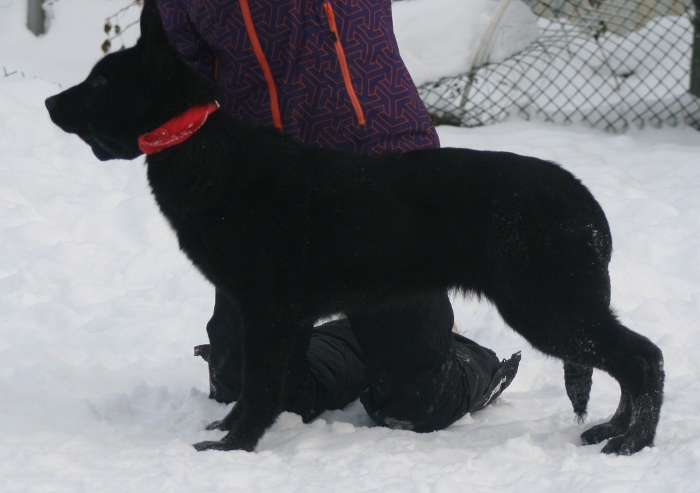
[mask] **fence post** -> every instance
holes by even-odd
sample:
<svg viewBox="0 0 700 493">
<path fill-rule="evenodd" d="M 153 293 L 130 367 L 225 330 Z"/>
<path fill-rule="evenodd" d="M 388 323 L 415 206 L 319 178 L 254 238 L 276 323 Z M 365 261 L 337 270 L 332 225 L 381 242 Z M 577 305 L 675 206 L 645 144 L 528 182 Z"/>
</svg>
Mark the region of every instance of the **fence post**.
<svg viewBox="0 0 700 493">
<path fill-rule="evenodd" d="M 43 6 L 44 0 L 28 0 L 27 11 L 27 26 L 37 36 L 45 33 L 45 12 Z"/>
<path fill-rule="evenodd" d="M 700 97 L 700 0 L 693 0 L 695 8 L 695 14 L 693 22 L 694 28 L 693 44 L 690 75 L 690 85 L 689 92 L 694 95 Z"/>
</svg>

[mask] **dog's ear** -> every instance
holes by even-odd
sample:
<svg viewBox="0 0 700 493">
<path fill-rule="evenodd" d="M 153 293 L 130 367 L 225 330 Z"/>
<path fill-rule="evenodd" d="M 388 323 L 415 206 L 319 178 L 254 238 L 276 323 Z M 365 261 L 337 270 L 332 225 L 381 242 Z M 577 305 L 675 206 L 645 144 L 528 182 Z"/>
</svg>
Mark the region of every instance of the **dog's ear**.
<svg viewBox="0 0 700 493">
<path fill-rule="evenodd" d="M 156 89 L 153 96 L 163 104 L 181 105 L 186 109 L 194 105 L 207 103 L 220 97 L 220 89 L 216 82 L 208 79 L 193 68 L 181 57 L 171 42 L 165 29 L 156 0 L 145 0 L 140 22 L 141 28 L 141 36 L 137 44 L 137 48 L 141 53 L 141 63 L 143 76 L 148 85 Z"/>
<path fill-rule="evenodd" d="M 144 5 L 142 9 L 140 20 L 140 30 L 142 38 L 146 36 L 150 33 L 151 27 L 151 22 L 155 19 L 158 14 L 158 8 L 156 0 L 145 0 Z"/>
<path fill-rule="evenodd" d="M 154 71 L 161 78 L 168 78 L 172 76 L 179 62 L 176 52 L 170 41 L 164 28 L 156 0 L 145 0 L 140 20 L 141 36 L 137 44 L 142 49 L 142 63 L 148 68 Z"/>
</svg>

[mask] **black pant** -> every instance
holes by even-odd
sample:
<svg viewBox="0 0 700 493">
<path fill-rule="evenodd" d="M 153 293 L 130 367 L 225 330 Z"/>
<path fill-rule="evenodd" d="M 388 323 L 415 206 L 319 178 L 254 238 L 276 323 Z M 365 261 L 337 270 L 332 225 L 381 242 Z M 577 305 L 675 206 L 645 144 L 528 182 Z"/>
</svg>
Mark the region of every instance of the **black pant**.
<svg viewBox="0 0 700 493">
<path fill-rule="evenodd" d="M 325 410 L 340 409 L 357 399 L 366 385 L 366 373 L 361 351 L 347 320 L 343 319 L 326 323 L 313 329 L 307 353 L 309 374 L 301 393 L 294 402 L 287 403 L 287 410 L 297 412 L 307 421 L 312 419 Z M 238 400 L 242 385 L 242 363 L 243 331 L 239 307 L 217 290 L 216 294 L 214 312 L 206 328 L 210 342 L 209 356 L 210 397 L 220 402 L 229 403 Z"/>
<path fill-rule="evenodd" d="M 445 428 L 472 410 L 484 395 L 500 363 L 495 353 L 452 331 L 454 321 L 452 308 L 446 293 L 409 302 L 360 315 L 349 315 L 350 325 L 362 349 L 369 382 L 359 397 L 367 412 L 377 423 L 393 428 L 427 432 Z"/>
<path fill-rule="evenodd" d="M 499 360 L 492 351 L 452 332 L 453 312 L 447 295 L 443 294 L 376 309 L 371 313 L 348 313 L 346 318 L 314 327 L 308 352 L 309 372 L 307 383 L 295 401 L 288 403 L 287 409 L 301 415 L 305 421 L 311 420 L 324 410 L 341 408 L 359 397 L 369 415 L 380 424 L 393 428 L 410 429 L 421 432 L 445 428 L 474 408 L 484 394 L 499 366 Z M 241 389 L 242 351 L 242 330 L 240 313 L 236 305 L 217 292 L 214 313 L 207 327 L 210 343 L 210 397 L 222 402 L 231 402 L 237 399 Z"/>
</svg>

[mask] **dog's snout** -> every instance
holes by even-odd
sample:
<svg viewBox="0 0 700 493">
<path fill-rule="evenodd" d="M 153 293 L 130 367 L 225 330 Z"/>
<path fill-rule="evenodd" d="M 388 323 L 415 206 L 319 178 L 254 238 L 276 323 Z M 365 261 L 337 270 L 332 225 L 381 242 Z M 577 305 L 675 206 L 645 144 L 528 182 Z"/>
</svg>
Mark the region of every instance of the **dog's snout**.
<svg viewBox="0 0 700 493">
<path fill-rule="evenodd" d="M 47 110 L 51 111 L 57 107 L 58 103 L 56 95 L 51 97 L 47 98 L 45 101 L 45 105 L 47 109 Z"/>
</svg>

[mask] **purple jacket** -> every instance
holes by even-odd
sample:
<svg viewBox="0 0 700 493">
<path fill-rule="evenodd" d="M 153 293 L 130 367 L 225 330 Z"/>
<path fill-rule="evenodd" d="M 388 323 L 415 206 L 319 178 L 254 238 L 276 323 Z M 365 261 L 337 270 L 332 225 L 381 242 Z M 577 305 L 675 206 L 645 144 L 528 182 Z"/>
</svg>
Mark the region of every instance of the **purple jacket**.
<svg viewBox="0 0 700 493">
<path fill-rule="evenodd" d="M 438 137 L 399 53 L 393 32 L 390 0 L 157 0 L 165 28 L 176 47 L 187 60 L 223 86 L 225 94 L 222 106 L 229 113 L 240 118 L 278 127 L 297 140 L 311 146 L 345 148 L 359 153 L 376 154 L 439 146 Z"/>
</svg>

